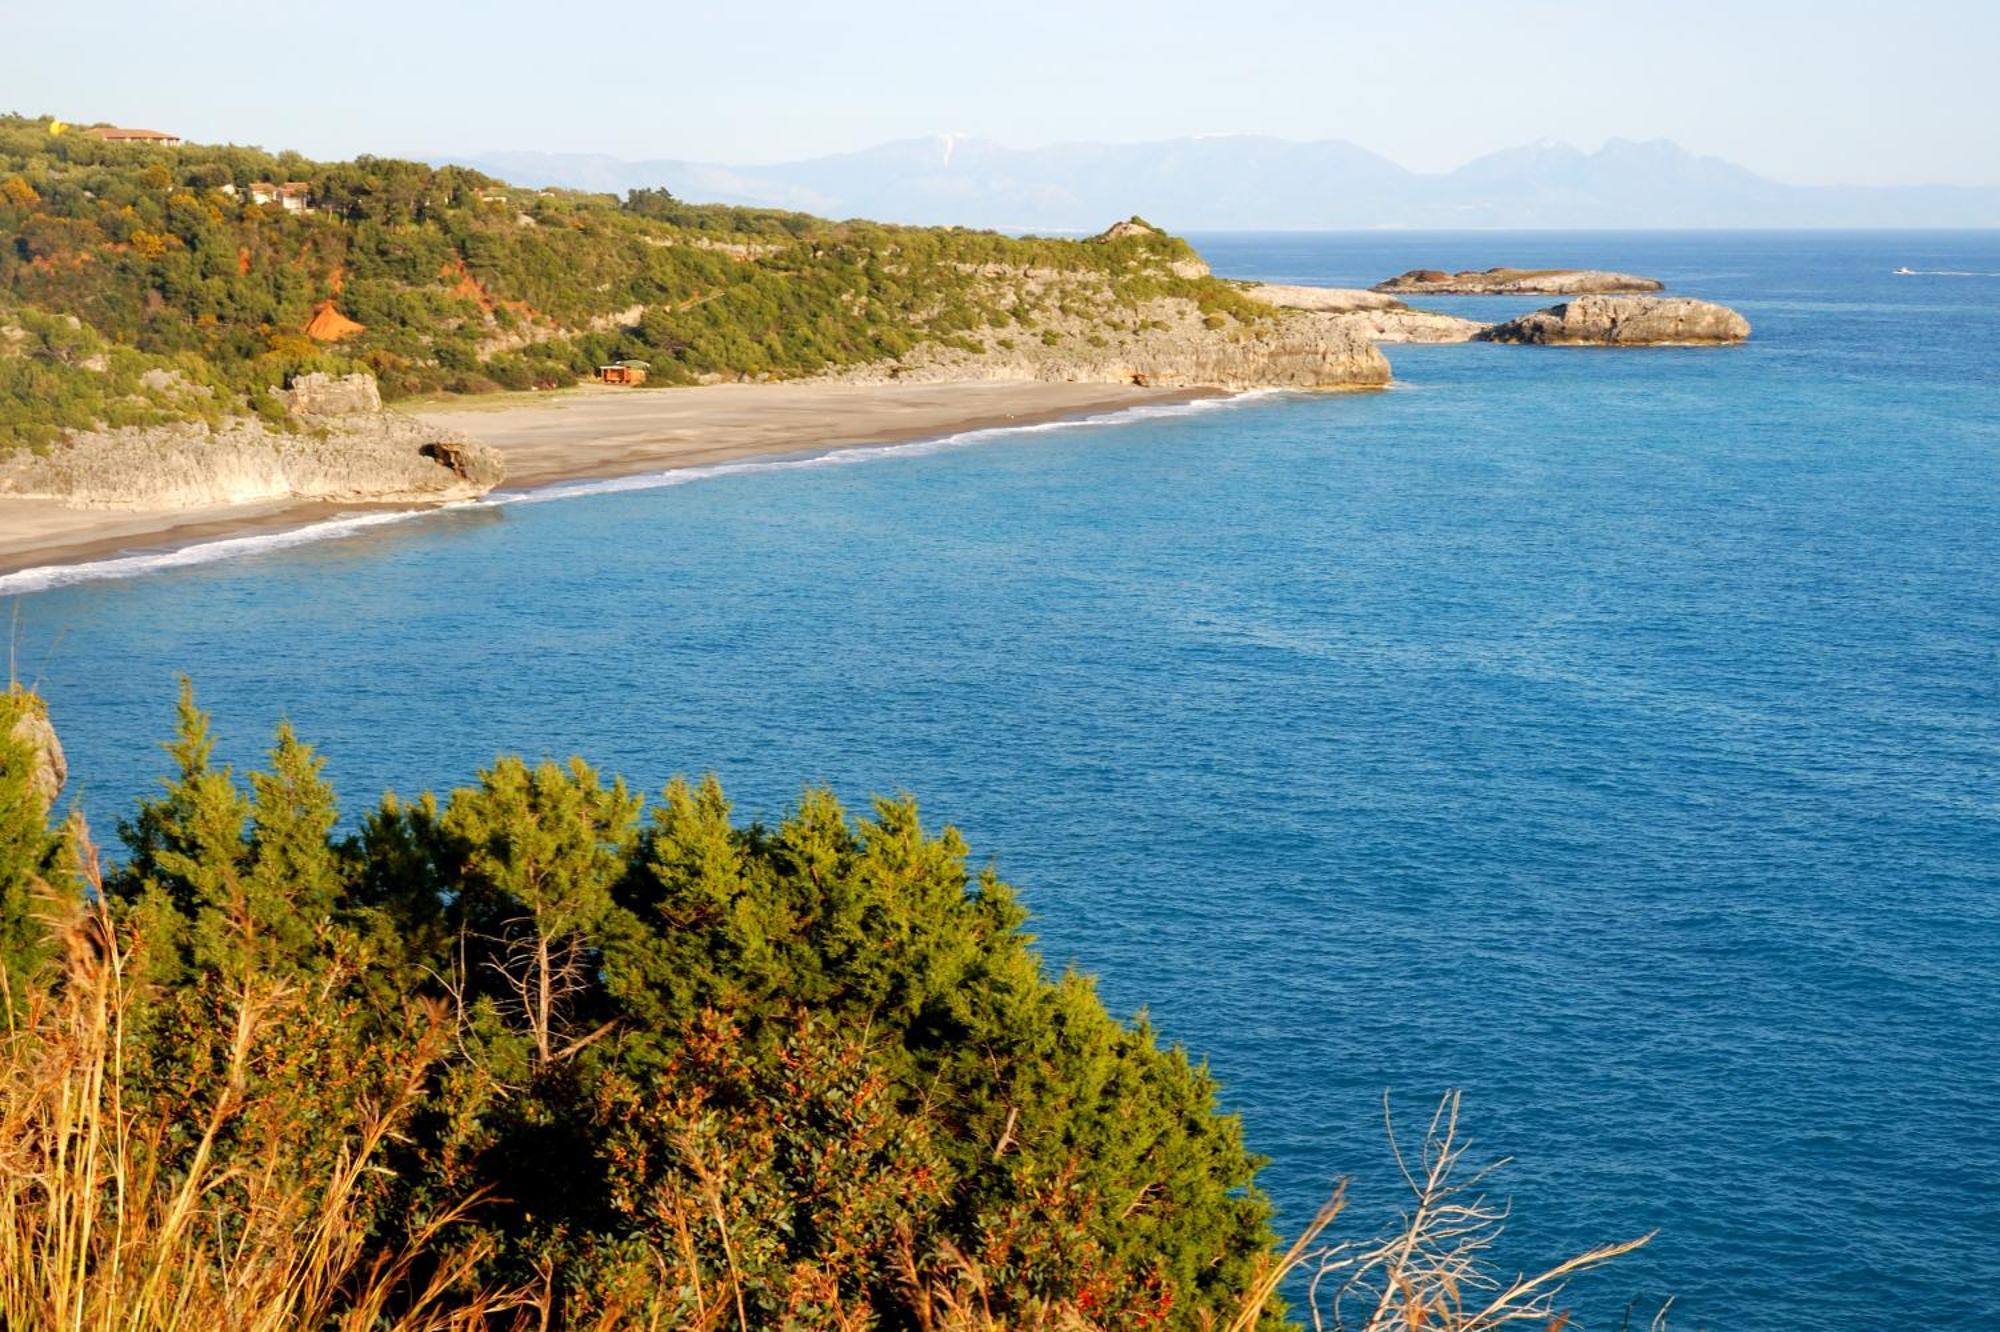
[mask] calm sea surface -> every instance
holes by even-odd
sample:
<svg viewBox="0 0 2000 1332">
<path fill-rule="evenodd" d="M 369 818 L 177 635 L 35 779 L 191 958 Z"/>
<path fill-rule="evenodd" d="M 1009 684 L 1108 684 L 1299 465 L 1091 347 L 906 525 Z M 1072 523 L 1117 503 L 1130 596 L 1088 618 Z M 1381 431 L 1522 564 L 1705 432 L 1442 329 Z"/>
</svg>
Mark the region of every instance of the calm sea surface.
<svg viewBox="0 0 2000 1332">
<path fill-rule="evenodd" d="M 281 715 L 323 746 L 349 803 L 461 780 L 498 750 L 584 755 L 653 789 L 674 771 L 718 770 L 746 816 L 779 816 L 807 780 L 852 797 L 910 789 L 1023 889 L 1048 957 L 1098 973 L 1105 996 L 1211 1060 L 1294 1220 L 1342 1173 L 1357 1176 L 1357 1221 L 1394 1203 L 1379 1106 L 1386 1087 L 1412 1122 L 1444 1088 L 1463 1087 L 1473 1136 L 1519 1161 L 1499 1181 L 1518 1209 L 1507 1257 L 1522 1262 L 1659 1227 L 1650 1249 L 1577 1288 L 1576 1307 L 1594 1327 L 1675 1293 L 1677 1326 L 1748 1329 L 2000 1327 L 2000 280 L 2000 234 L 1214 236 L 1198 242 L 1224 275 L 1360 285 L 1412 266 L 1582 264 L 1646 272 L 1743 310 L 1757 335 L 1742 349 L 1603 351 L 1475 346 L 1388 348 L 1400 386 L 1378 396 L 1258 399 L 1111 425 L 1016 433 L 435 515 L 213 563 L 17 593 L 19 672 L 42 676 L 90 813 L 104 832 L 159 771 L 177 673 L 192 673 L 235 761 L 253 763 Z M 1498 318 L 1543 301 L 1435 301 Z M 1896 266 L 1988 276 L 1890 276 Z"/>
</svg>

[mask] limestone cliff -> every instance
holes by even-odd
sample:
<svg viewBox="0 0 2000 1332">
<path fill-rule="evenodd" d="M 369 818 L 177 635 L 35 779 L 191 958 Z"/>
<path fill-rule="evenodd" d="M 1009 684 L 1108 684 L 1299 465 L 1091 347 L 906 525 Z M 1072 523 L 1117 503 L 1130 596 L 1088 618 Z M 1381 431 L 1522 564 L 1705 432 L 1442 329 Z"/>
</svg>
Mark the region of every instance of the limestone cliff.
<svg viewBox="0 0 2000 1332">
<path fill-rule="evenodd" d="M 325 373 L 311 373 L 293 377 L 286 389 L 270 391 L 292 415 L 300 417 L 342 416 L 374 413 L 383 410 L 377 383 L 372 375 L 359 373 L 336 377 Z"/>
<path fill-rule="evenodd" d="M 1136 218 L 1116 224 L 1085 245 L 1121 245 L 1142 237 L 1158 242 L 1112 253 L 1102 265 L 1017 267 L 996 264 L 965 270 L 979 284 L 975 302 L 988 312 L 982 327 L 923 342 L 895 360 L 858 368 L 839 376 L 852 381 L 1027 380 L 1235 390 L 1262 387 L 1321 389 L 1374 388 L 1389 383 L 1390 367 L 1367 334 L 1341 316 L 1316 308 L 1281 308 L 1271 301 L 1250 299 L 1242 285 L 1214 280 L 1192 249 Z M 1362 293 L 1335 303 L 1338 309 L 1375 305 L 1382 299 Z"/>
<path fill-rule="evenodd" d="M 1267 284 L 1246 285 L 1244 295 L 1277 308 L 1339 315 L 1348 326 L 1374 343 L 1447 343 L 1472 341 L 1487 327 L 1473 320 L 1432 311 L 1414 309 L 1387 294 L 1353 289 Z"/>
<path fill-rule="evenodd" d="M 1360 311 L 1398 310 L 1409 308 L 1392 296 L 1369 290 L 1284 284 L 1250 283 L 1243 287 L 1244 295 L 1277 308 L 1302 310 L 1323 313 L 1349 313 Z"/>
<path fill-rule="evenodd" d="M 1750 336 L 1750 324 L 1738 313 L 1723 305 L 1687 298 L 1591 295 L 1555 305 L 1494 326 L 1483 335 L 1484 340 L 1502 343 L 1621 346 L 1644 345 L 1712 345 L 1738 343 Z"/>
<path fill-rule="evenodd" d="M 0 462 L 0 495 L 53 500 L 73 508 L 138 510 L 199 508 L 288 500 L 401 503 L 440 502 L 480 497 L 505 477 L 504 462 L 496 451 L 459 437 L 444 435 L 400 414 L 382 411 L 373 379 L 363 375 L 334 378 L 304 375 L 280 395 L 299 422 L 292 430 L 278 429 L 259 419 L 232 418 L 213 428 L 199 422 L 76 433 L 41 457 L 19 453 Z"/>
<path fill-rule="evenodd" d="M 1252 388 L 1349 389 L 1384 387 L 1390 380 L 1390 365 L 1370 339 L 1343 316 L 1281 311 L 1248 323 L 1207 317 L 1190 301 L 1167 298 L 1145 303 L 1114 320 L 1083 316 L 1043 321 L 1032 335 L 990 334 L 977 346 L 926 344 L 894 364 L 874 366 L 844 377 L 865 382 L 904 381 L 1003 380 L 1130 384 L 1152 387 L 1240 390 Z"/>
</svg>

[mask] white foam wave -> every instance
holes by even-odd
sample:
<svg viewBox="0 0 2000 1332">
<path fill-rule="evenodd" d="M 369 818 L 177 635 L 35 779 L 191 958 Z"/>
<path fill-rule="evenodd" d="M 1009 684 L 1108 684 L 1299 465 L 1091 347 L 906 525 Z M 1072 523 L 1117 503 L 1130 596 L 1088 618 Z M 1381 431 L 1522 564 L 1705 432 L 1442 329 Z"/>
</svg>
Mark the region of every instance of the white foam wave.
<svg viewBox="0 0 2000 1332">
<path fill-rule="evenodd" d="M 144 553 L 68 565 L 35 567 L 0 576 L 0 596 L 29 593 L 81 582 L 129 577 L 206 564 L 293 547 L 353 536 L 372 528 L 415 520 L 440 511 L 470 507 L 479 501 L 469 501 L 426 509 L 381 511 L 337 517 L 282 530 L 197 543 L 167 551 Z"/>
<path fill-rule="evenodd" d="M 1143 421 L 1193 415 L 1281 395 L 1285 390 L 1262 389 L 1168 404 L 1151 404 L 1088 416 L 1016 425 L 992 426 L 898 444 L 860 445 L 801 455 L 758 458 L 594 480 L 556 483 L 530 491 L 491 495 L 488 504 L 534 504 L 606 494 L 677 486 L 711 478 L 755 471 L 781 471 L 845 465 L 947 451 L 1010 436 L 1131 424 Z"/>
<path fill-rule="evenodd" d="M 428 508 L 347 515 L 279 531 L 218 539 L 160 552 L 135 554 L 68 565 L 35 567 L 0 576 L 0 596 L 26 594 L 83 582 L 132 577 L 207 564 L 353 536 L 373 528 L 420 519 L 438 512 L 480 507 L 538 503 L 678 485 L 714 477 L 760 470 L 783 470 L 838 465 L 952 449 L 1012 435 L 1118 425 L 1197 414 L 1277 396 L 1284 390 L 1254 390 L 1227 396 L 1141 406 L 1085 417 L 977 429 L 903 444 L 855 446 L 802 456 L 746 460 L 591 481 L 557 483 L 530 491 L 494 494 L 484 499 Z"/>
</svg>

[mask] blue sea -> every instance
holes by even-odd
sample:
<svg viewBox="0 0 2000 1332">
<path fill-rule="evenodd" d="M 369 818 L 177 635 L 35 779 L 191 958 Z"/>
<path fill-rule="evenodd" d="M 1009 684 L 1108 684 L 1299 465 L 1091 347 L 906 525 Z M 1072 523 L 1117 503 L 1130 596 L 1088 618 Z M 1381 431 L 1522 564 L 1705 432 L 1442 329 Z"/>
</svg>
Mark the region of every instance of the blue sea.
<svg viewBox="0 0 2000 1332">
<path fill-rule="evenodd" d="M 593 486 L 364 526 L 292 547 L 259 538 L 205 562 L 141 561 L 89 582 L 0 582 L 16 611 L 16 671 L 47 691 L 89 813 L 104 832 L 161 771 L 177 675 L 191 673 L 234 761 L 253 764 L 282 716 L 323 747 L 349 805 L 463 780 L 496 751 L 585 756 L 654 789 L 674 772 L 718 771 L 745 817 L 778 817 L 809 781 L 851 798 L 910 790 L 1021 888 L 1048 959 L 1096 973 L 1105 997 L 1212 1063 L 1293 1224 L 1344 1174 L 1356 1180 L 1349 1232 L 1381 1222 L 1398 1204 L 1381 1104 L 1413 1131 L 1443 1090 L 1462 1087 L 1475 1153 L 1516 1158 L 1493 1182 L 1516 1209 L 1503 1259 L 1520 1266 L 1658 1228 L 1649 1248 L 1573 1288 L 1580 1323 L 1610 1329 L 1674 1296 L 1674 1326 L 1734 1329 L 2000 1328 L 2000 233 L 1384 234 L 1196 237 L 1221 274 L 1358 286 L 1414 266 L 1585 265 L 1643 272 L 1745 312 L 1756 336 L 1739 349 L 1388 348 L 1398 386 L 1366 396 L 1263 395 L 1047 428 Z M 1500 318 L 1546 301 L 1462 298 L 1429 305 Z"/>
</svg>

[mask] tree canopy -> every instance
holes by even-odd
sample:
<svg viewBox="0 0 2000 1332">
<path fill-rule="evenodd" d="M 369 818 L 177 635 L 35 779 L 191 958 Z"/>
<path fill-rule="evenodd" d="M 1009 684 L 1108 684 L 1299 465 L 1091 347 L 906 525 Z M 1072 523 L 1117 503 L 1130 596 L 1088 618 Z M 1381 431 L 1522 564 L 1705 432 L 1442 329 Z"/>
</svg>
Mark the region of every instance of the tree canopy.
<svg viewBox="0 0 2000 1332">
<path fill-rule="evenodd" d="M 1009 1326 L 1068 1312 L 1102 1327 L 1195 1327 L 1233 1311 L 1269 1260 L 1268 1210 L 1235 1119 L 1218 1111 L 1212 1078 L 1143 1023 L 1115 1020 L 1082 975 L 1049 975 L 1032 948 L 1017 898 L 950 828 L 927 829 L 909 799 L 879 800 L 859 819 L 815 788 L 777 825 L 739 824 L 716 780 L 673 781 L 653 803 L 587 766 L 502 758 L 444 797 L 385 798 L 346 831 L 316 754 L 283 726 L 261 769 L 244 777 L 215 763 L 207 717 L 184 692 L 164 786 L 120 828 L 127 854 L 102 877 L 100 897 L 143 985 L 124 1023 L 124 1092 L 145 1104 L 162 1171 L 195 1171 L 200 1153 L 227 1152 L 308 1197 L 324 1195 L 374 1106 L 406 1103 L 381 1163 L 342 1203 L 364 1235 L 359 1267 L 428 1235 L 484 1289 L 541 1289 L 564 1324 L 690 1325 L 726 1289 L 747 1326 L 928 1326 L 938 1306 L 975 1298 Z M 51 944 L 21 888 L 51 857 L 40 806 L 11 798 L 24 756 L 0 751 L 0 939 L 9 983 L 33 993 Z M 258 1187 L 247 1170 L 214 1185 L 224 1199 Z M 230 1130 L 201 1135 L 228 1108 Z"/>
</svg>

